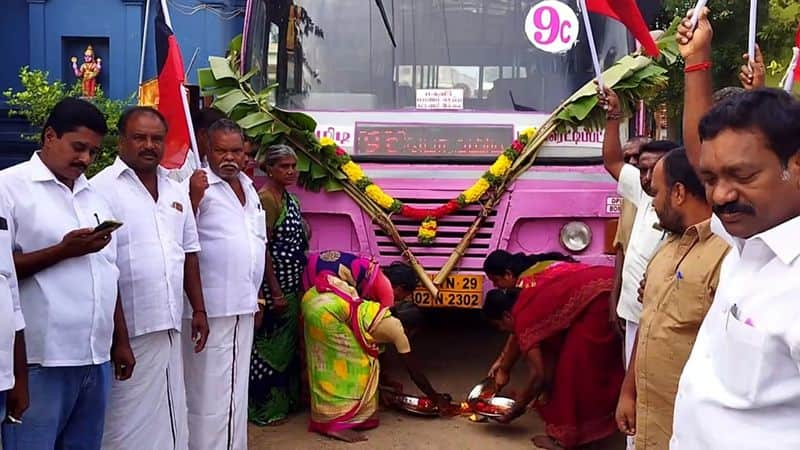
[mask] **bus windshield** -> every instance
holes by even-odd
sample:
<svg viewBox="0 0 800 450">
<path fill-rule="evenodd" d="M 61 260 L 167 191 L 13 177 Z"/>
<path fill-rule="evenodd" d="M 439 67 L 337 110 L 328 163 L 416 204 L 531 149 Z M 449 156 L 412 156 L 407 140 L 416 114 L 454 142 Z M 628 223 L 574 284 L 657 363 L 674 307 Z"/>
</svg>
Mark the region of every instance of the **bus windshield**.
<svg viewBox="0 0 800 450">
<path fill-rule="evenodd" d="M 245 69 L 261 68 L 254 82 L 257 87 L 278 82 L 274 100 L 278 107 L 310 111 L 408 111 L 417 108 L 419 91 L 433 89 L 460 90 L 457 109 L 463 111 L 528 111 L 549 112 L 593 76 L 592 65 L 582 26 L 576 48 L 562 55 L 548 54 L 534 47 L 524 33 L 524 20 L 536 0 L 383 0 L 388 24 L 396 37 L 397 48 L 393 46 L 376 0 L 251 0 L 246 28 Z M 629 42 L 624 26 L 598 16 L 591 18 L 599 53 L 606 67 L 629 51 Z M 566 0 L 567 5 L 577 11 L 576 0 Z"/>
</svg>

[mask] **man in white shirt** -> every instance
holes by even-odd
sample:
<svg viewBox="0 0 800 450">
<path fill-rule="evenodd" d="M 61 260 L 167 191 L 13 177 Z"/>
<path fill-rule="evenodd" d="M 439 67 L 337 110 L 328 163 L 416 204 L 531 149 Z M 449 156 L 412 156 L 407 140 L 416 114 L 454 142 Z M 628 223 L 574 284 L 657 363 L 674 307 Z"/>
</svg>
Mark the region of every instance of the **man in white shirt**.
<svg viewBox="0 0 800 450">
<path fill-rule="evenodd" d="M 24 341 L 24 321 L 19 301 L 19 292 L 12 252 L 12 242 L 10 226 L 9 205 L 6 205 L 4 197 L 0 197 L 0 420 L 5 420 L 7 415 L 10 422 L 20 421 L 29 401 L 28 391 L 27 362 Z"/>
<path fill-rule="evenodd" d="M 111 381 L 110 359 L 114 360 L 116 377 L 130 378 L 134 363 L 117 290 L 118 279 L 116 238 L 111 239 L 112 229 L 94 230 L 99 222 L 115 218 L 110 206 L 88 182 L 83 173 L 98 153 L 106 128 L 105 118 L 95 106 L 79 99 L 65 99 L 53 108 L 42 133 L 42 149 L 25 162 L 0 172 L 0 190 L 10 207 L 8 218 L 16 272 L 19 278 L 19 293 L 21 308 L 26 320 L 26 336 L 30 405 L 21 424 L 5 423 L 3 427 L 3 445 L 6 450 L 41 450 L 57 448 L 100 449 L 105 413 Z"/>
<path fill-rule="evenodd" d="M 169 179 L 165 170 L 158 165 L 163 157 L 167 124 L 162 115 L 153 108 L 137 107 L 124 112 L 119 122 L 119 155 L 115 163 L 92 178 L 91 185 L 113 202 L 114 214 L 125 224 L 116 234 L 119 244 L 118 265 L 120 272 L 120 294 L 131 338 L 131 345 L 138 362 L 136 373 L 130 380 L 112 383 L 110 406 L 107 412 L 103 448 L 116 450 L 152 448 L 162 450 L 188 448 L 188 434 L 180 336 L 184 290 L 191 306 L 189 313 L 192 320 L 189 332 L 196 352 L 203 350 L 208 333 L 208 328 L 200 281 L 198 255 L 200 249 L 195 222 L 188 195 L 180 184 Z"/>
<path fill-rule="evenodd" d="M 207 187 L 191 189 L 192 203 L 196 213 L 199 238 L 203 250 L 200 254 L 200 266 L 203 290 L 210 327 L 215 331 L 210 335 L 206 351 L 198 354 L 192 351 L 193 344 L 187 336 L 183 337 L 186 387 L 189 416 L 190 448 L 209 450 L 247 449 L 248 376 L 254 329 L 254 314 L 258 309 L 259 290 L 264 276 L 266 248 L 266 217 L 252 180 L 242 172 L 246 159 L 242 130 L 236 123 L 222 118 L 208 128 L 210 146 L 207 156 L 208 168 L 201 170 L 207 178 Z M 189 317 L 185 315 L 184 330 L 189 328 Z"/>
<path fill-rule="evenodd" d="M 678 146 L 671 141 L 653 141 L 642 145 L 637 167 L 625 163 L 620 142 L 620 121 L 622 117 L 619 100 L 612 90 L 606 89 L 601 101 L 607 112 L 607 122 L 603 146 L 603 158 L 606 169 L 618 182 L 618 193 L 633 204 L 637 209 L 622 269 L 622 279 L 617 311 L 617 315 L 625 321 L 625 364 L 627 368 L 633 350 L 635 337 L 643 305 L 638 302 L 638 289 L 650 260 L 664 240 L 664 232 L 655 228 L 659 221 L 652 203 L 650 185 L 653 169 L 660 158 L 669 151 Z"/>
<path fill-rule="evenodd" d="M 702 325 L 679 383 L 670 448 L 674 450 L 734 449 L 739 450 L 800 449 L 800 334 L 800 239 L 800 103 L 785 92 L 771 89 L 760 89 L 730 97 L 713 106 L 710 66 L 712 32 L 705 8 L 694 31 L 689 20 L 684 20 L 678 32 L 679 47 L 686 64 L 685 73 L 684 141 L 694 166 L 703 182 L 713 210 L 712 229 L 733 247 L 721 265 L 719 285 L 712 305 Z"/>
</svg>

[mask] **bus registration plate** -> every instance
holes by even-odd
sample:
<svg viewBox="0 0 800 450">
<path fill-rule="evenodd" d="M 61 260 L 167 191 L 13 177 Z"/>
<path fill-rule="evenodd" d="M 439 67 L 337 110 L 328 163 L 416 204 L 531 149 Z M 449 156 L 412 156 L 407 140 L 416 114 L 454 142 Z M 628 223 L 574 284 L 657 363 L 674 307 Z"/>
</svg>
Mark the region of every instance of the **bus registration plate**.
<svg viewBox="0 0 800 450">
<path fill-rule="evenodd" d="M 440 291 L 438 297 L 434 298 L 428 290 L 423 287 L 416 290 L 412 295 L 413 302 L 421 307 L 442 308 L 455 308 L 478 309 L 482 307 L 483 283 L 485 278 L 481 275 L 450 275 L 440 287 Z"/>
</svg>

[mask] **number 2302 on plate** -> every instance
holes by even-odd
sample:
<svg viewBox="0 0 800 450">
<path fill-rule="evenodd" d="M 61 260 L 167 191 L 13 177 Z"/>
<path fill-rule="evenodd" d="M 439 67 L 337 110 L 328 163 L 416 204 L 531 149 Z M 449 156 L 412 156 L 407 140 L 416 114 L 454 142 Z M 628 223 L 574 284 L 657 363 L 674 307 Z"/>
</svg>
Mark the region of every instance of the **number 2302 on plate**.
<svg viewBox="0 0 800 450">
<path fill-rule="evenodd" d="M 430 292 L 423 288 L 417 290 L 412 294 L 412 298 L 415 304 L 422 307 L 447 308 L 458 308 L 479 309 L 482 305 L 483 285 L 484 277 L 481 275 L 450 275 L 440 288 L 440 292 L 438 297 L 434 298 Z"/>
</svg>

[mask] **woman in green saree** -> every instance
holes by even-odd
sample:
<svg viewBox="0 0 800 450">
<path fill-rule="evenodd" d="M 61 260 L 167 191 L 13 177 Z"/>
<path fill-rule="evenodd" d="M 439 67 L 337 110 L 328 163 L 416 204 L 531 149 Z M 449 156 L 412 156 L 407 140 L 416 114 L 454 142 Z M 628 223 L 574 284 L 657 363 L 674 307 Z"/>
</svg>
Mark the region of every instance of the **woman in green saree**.
<svg viewBox="0 0 800 450">
<path fill-rule="evenodd" d="M 435 391 L 414 360 L 404 327 L 410 330 L 419 322 L 419 310 L 413 305 L 393 307 L 399 317 L 395 318 L 389 308 L 382 307 L 379 303 L 363 300 L 352 286 L 330 273 L 321 273 L 316 278 L 313 287 L 307 291 L 302 300 L 302 311 L 311 396 L 311 417 L 309 430 L 348 442 L 364 441 L 366 437 L 358 432 L 377 427 L 378 390 L 380 375 L 379 353 L 381 344 L 393 344 L 401 356 L 412 379 L 422 392 L 442 408 L 449 406 L 449 399 Z"/>
<path fill-rule="evenodd" d="M 307 235 L 297 199 L 285 189 L 297 182 L 296 154 L 289 146 L 276 145 L 269 148 L 264 166 L 269 179 L 259 192 L 260 199 L 267 216 L 268 241 L 266 280 L 262 288 L 262 297 L 259 301 L 260 309 L 256 316 L 256 329 L 251 360 L 249 387 L 249 417 L 252 422 L 261 425 L 272 425 L 281 423 L 299 406 L 300 390 L 300 367 L 298 347 L 301 277 L 306 265 Z"/>
</svg>

